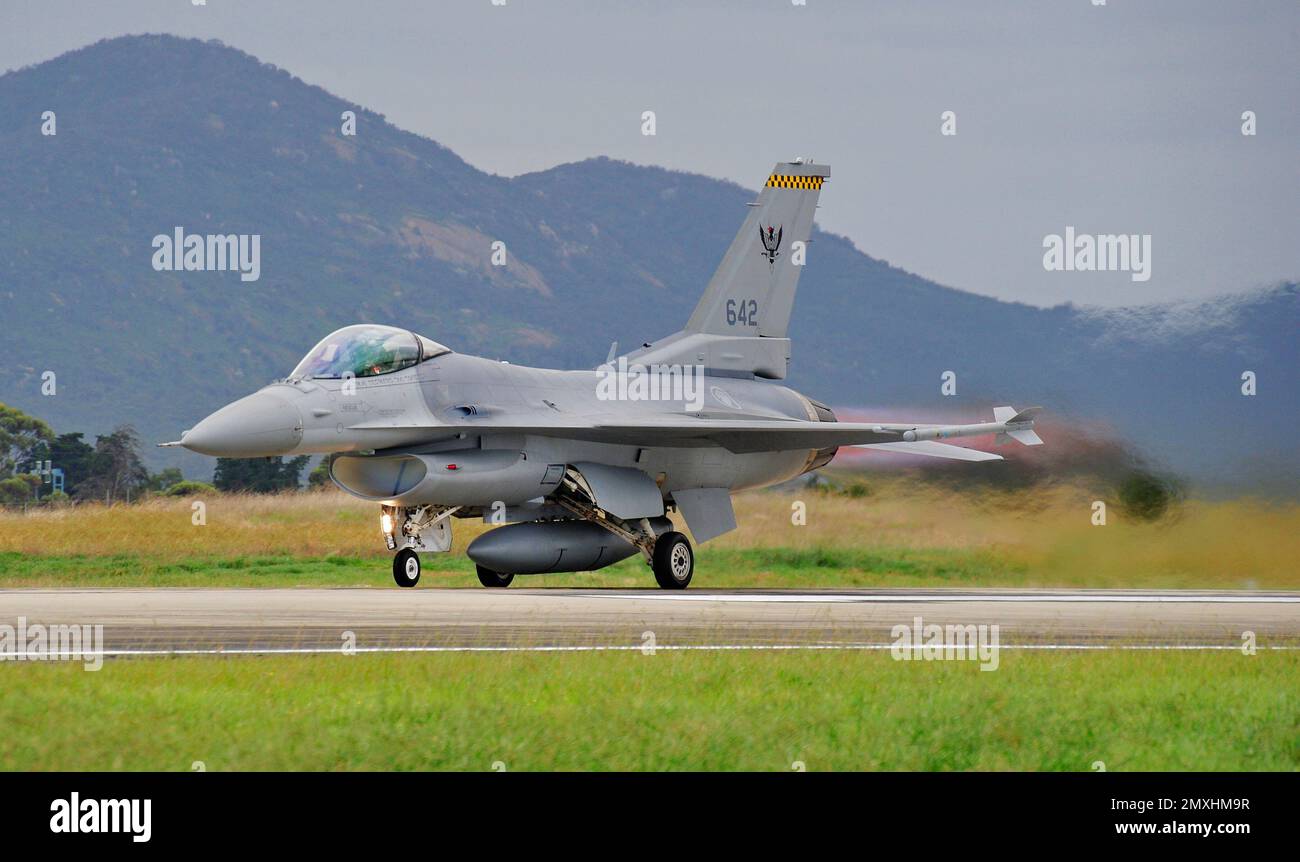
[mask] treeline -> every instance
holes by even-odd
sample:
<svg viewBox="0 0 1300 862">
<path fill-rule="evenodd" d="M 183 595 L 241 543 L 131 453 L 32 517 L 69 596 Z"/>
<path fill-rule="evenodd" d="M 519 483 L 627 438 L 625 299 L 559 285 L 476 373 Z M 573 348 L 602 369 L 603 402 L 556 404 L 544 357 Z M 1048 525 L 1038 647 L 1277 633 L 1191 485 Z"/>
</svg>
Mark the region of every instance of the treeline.
<svg viewBox="0 0 1300 862">
<path fill-rule="evenodd" d="M 153 496 L 186 496 L 215 491 L 267 493 L 298 489 L 310 456 L 304 455 L 292 458 L 218 459 L 212 483 L 186 480 L 179 469 L 172 466 L 155 473 L 147 469 L 141 456 L 142 443 L 133 426 L 123 425 L 89 443 L 82 432 L 57 434 L 46 422 L 0 402 L 0 506 L 22 506 L 77 501 L 132 502 Z M 328 485 L 327 466 L 323 463 L 308 478 L 309 488 Z M 61 473 L 62 490 L 56 490 L 56 470 Z"/>
</svg>

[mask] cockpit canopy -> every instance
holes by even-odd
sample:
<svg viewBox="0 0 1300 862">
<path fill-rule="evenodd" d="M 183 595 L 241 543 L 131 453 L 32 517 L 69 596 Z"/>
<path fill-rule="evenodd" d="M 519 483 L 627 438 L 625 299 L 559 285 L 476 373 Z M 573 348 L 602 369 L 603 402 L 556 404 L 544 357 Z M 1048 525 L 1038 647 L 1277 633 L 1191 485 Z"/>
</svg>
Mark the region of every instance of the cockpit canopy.
<svg viewBox="0 0 1300 862">
<path fill-rule="evenodd" d="M 296 378 L 340 379 L 349 375 L 359 378 L 382 375 L 410 367 L 433 357 L 450 352 L 449 348 L 406 330 L 387 326 L 363 324 L 341 328 L 320 341 L 294 369 L 290 376 Z"/>
</svg>

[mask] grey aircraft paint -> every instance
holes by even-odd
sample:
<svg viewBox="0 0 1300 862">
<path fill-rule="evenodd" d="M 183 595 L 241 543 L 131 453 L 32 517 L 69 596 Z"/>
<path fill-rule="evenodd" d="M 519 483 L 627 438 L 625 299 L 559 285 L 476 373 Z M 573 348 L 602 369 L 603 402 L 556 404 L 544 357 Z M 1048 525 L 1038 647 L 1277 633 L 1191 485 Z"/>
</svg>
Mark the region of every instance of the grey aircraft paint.
<svg viewBox="0 0 1300 862">
<path fill-rule="evenodd" d="M 523 367 L 462 354 L 404 329 L 357 324 L 324 338 L 288 377 L 217 411 L 171 443 L 208 455 L 243 457 L 322 453 L 331 455 L 331 478 L 348 493 L 381 504 L 383 536 L 395 555 L 394 578 L 403 587 L 419 581 L 419 553 L 450 548 L 450 517 L 479 517 L 500 525 L 468 548 L 485 586 L 506 586 L 515 574 L 600 568 L 641 551 L 664 588 L 687 586 L 695 564 L 690 542 L 663 517 L 666 509 L 677 510 L 701 543 L 735 528 L 730 493 L 778 483 L 827 463 L 841 445 L 961 460 L 999 460 L 999 455 L 937 442 L 943 438 L 992 434 L 1030 446 L 1042 443 L 1032 429 L 1037 409 L 996 408 L 995 422 L 956 426 L 904 423 L 839 423 L 827 407 L 781 384 L 792 356 L 787 330 L 819 193 L 831 174 L 825 165 L 797 162 L 776 164 L 684 329 L 594 370 L 565 371 Z"/>
</svg>

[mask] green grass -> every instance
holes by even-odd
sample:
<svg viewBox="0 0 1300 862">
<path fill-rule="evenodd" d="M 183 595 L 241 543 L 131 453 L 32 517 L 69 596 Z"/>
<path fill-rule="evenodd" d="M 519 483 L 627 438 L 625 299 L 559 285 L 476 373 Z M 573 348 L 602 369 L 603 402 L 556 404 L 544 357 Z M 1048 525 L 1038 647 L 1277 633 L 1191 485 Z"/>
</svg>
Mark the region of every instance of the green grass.
<svg viewBox="0 0 1300 862">
<path fill-rule="evenodd" d="M 0 553 L 0 585 L 7 587 L 68 587 L 91 588 L 116 587 L 257 587 L 382 585 L 392 583 L 388 558 L 325 557 L 316 559 L 293 556 L 262 556 L 198 557 L 182 562 L 162 560 L 145 555 L 69 556 L 27 556 L 15 553 Z"/>
<path fill-rule="evenodd" d="M 800 760 L 811 770 L 1089 770 L 1098 759 L 1110 770 L 1294 770 L 1300 767 L 1300 655 L 1166 652 L 1054 653 L 1003 652 L 1000 670 L 982 673 L 973 662 L 895 662 L 887 652 L 713 653 L 660 652 L 653 656 L 631 653 L 522 653 L 111 660 L 93 674 L 77 664 L 5 664 L 0 712 L 0 768 L 49 770 L 187 770 L 198 760 L 210 770 L 488 769 L 498 760 L 509 770 L 787 770 Z"/>
<path fill-rule="evenodd" d="M 808 549 L 766 548 L 738 550 L 720 548 L 700 551 L 693 585 L 699 587 L 794 588 L 843 588 L 877 586 L 1020 586 L 1030 583 L 1024 564 L 999 562 L 990 552 L 935 549 L 869 549 L 818 548 Z M 34 556 L 0 552 L 0 587 L 208 587 L 391 586 L 390 558 L 387 554 L 368 557 L 237 556 L 229 557 L 197 557 L 181 562 L 140 555 L 74 556 Z M 519 577 L 515 584 L 524 587 L 650 587 L 655 581 L 638 556 L 598 572 Z M 457 587 L 478 585 L 471 562 L 458 551 L 443 556 L 424 554 L 424 586 Z"/>
</svg>

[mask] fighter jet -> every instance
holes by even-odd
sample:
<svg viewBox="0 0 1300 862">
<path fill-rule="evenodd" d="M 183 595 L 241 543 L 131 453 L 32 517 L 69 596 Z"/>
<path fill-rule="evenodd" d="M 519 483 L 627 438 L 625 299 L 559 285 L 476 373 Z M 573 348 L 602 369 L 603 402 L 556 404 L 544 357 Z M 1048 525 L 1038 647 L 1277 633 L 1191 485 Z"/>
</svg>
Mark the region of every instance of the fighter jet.
<svg viewBox="0 0 1300 862">
<path fill-rule="evenodd" d="M 970 425 L 839 421 L 826 405 L 776 382 L 786 378 L 792 351 L 787 329 L 821 190 L 830 176 L 829 166 L 799 160 L 776 164 L 682 330 L 619 356 L 612 347 L 608 361 L 594 370 L 552 370 L 519 366 L 461 353 L 402 327 L 362 324 L 345 327 L 322 339 L 286 377 L 219 410 L 169 444 L 209 455 L 236 458 L 327 453 L 331 478 L 344 491 L 380 506 L 380 531 L 393 557 L 393 578 L 400 587 L 414 587 L 421 578 L 420 554 L 450 551 L 453 518 L 480 518 L 496 526 L 466 548 L 484 587 L 507 587 L 516 575 L 596 570 L 640 553 L 662 589 L 683 589 L 692 581 L 695 555 L 691 543 L 666 515 L 676 512 L 699 544 L 735 529 L 732 493 L 780 483 L 823 466 L 843 447 L 971 461 L 1000 460 L 999 455 L 938 441 L 987 434 L 1033 446 L 1042 442 L 1033 429 L 1037 409 L 995 408 L 993 421 Z"/>
</svg>

